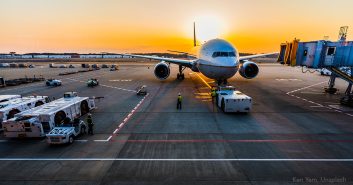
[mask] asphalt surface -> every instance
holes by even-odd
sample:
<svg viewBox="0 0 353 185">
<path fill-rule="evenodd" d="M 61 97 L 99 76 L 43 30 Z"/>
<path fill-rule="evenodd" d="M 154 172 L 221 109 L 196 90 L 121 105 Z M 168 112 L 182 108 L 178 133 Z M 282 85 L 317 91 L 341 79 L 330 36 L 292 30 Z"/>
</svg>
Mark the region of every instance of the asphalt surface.
<svg viewBox="0 0 353 185">
<path fill-rule="evenodd" d="M 211 101 L 208 88 L 200 78 L 208 82 L 213 81 L 188 70 L 184 70 L 186 79 L 182 81 L 176 80 L 177 67 L 173 65 L 171 75 L 166 81 L 158 81 L 153 74 L 153 63 L 123 63 L 118 71 L 101 70 L 64 76 L 58 76 L 60 72 L 80 69 L 50 69 L 46 66 L 32 69 L 0 69 L 0 76 L 7 78 L 41 75 L 47 78 L 60 78 L 64 84 L 60 87 L 48 87 L 42 82 L 0 89 L 0 94 L 43 95 L 59 98 L 67 91 L 77 91 L 80 96 L 103 97 L 96 101 L 97 108 L 93 112 L 94 129 L 95 135 L 78 137 L 73 145 L 49 146 L 44 139 L 7 139 L 0 135 L 0 184 L 169 184 L 311 184 L 353 184 L 353 109 L 340 106 L 339 100 L 348 84 L 338 78 L 337 82 L 338 94 L 330 95 L 323 93 L 323 89 L 327 84 L 328 78 L 317 73 L 302 73 L 301 69 L 273 64 L 260 64 L 260 73 L 257 78 L 250 80 L 243 79 L 238 74 L 228 81 L 253 99 L 253 108 L 249 114 L 223 114 Z M 134 91 L 140 85 L 147 85 L 149 95 L 138 97 Z M 92 76 L 100 81 L 100 86 L 92 88 L 86 86 L 85 81 Z M 176 99 L 179 92 L 183 95 L 183 110 L 176 110 Z"/>
</svg>

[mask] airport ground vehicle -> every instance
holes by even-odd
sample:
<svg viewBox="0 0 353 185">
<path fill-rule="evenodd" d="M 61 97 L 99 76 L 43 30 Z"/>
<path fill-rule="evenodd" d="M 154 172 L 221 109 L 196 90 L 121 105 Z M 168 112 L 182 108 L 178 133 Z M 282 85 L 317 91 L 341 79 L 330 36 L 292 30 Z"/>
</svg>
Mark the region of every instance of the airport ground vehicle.
<svg viewBox="0 0 353 185">
<path fill-rule="evenodd" d="M 147 93 L 147 86 L 145 85 L 141 85 L 143 86 L 139 86 L 136 90 L 136 94 L 139 95 L 146 95 Z"/>
<path fill-rule="evenodd" d="M 251 108 L 252 104 L 252 98 L 246 95 L 241 92 L 236 90 L 233 86 L 220 86 L 217 91 L 216 100 L 217 106 L 221 108 L 223 112 L 249 112 Z"/>
<path fill-rule="evenodd" d="M 119 69 L 119 67 L 117 65 L 113 64 L 110 69 L 110 71 L 115 71 Z"/>
<path fill-rule="evenodd" d="M 71 144 L 74 142 L 74 138 L 79 136 L 79 135 L 83 134 L 83 130 L 88 127 L 87 126 L 84 121 L 80 121 L 77 123 L 71 122 L 68 124 L 63 124 L 58 127 L 53 128 L 47 135 L 46 133 L 47 141 L 50 144 L 64 144 L 68 143 Z"/>
<path fill-rule="evenodd" d="M 46 81 L 46 85 L 49 86 L 56 86 L 54 87 L 58 86 L 61 86 L 62 85 L 62 81 L 57 79 L 49 79 Z"/>
<path fill-rule="evenodd" d="M 91 65 L 92 69 L 99 70 L 101 68 L 97 65 L 99 64 L 93 64 Z"/>
<path fill-rule="evenodd" d="M 21 95 L 0 95 L 0 103 L 8 101 L 12 99 L 21 98 Z"/>
<path fill-rule="evenodd" d="M 64 94 L 64 97 L 38 107 L 16 114 L 14 118 L 8 120 L 3 122 L 4 136 L 9 138 L 26 137 L 44 137 L 46 133 L 50 132 L 55 126 L 59 126 L 66 117 L 72 119 L 77 118 L 87 113 L 95 108 L 95 104 L 94 99 L 87 97 L 78 97 L 76 92 L 68 92 Z"/>
<path fill-rule="evenodd" d="M 92 78 L 87 81 L 87 86 L 89 87 L 93 87 L 99 85 L 99 81 L 96 79 Z"/>
<path fill-rule="evenodd" d="M 6 86 L 5 79 L 2 77 L 0 77 L 0 87 L 5 87 Z"/>
<path fill-rule="evenodd" d="M 49 98 L 46 96 L 29 96 L 27 97 L 17 98 L 6 101 L 0 103 L 0 129 L 2 129 L 2 122 L 9 119 L 14 118 L 15 114 L 28 110 L 32 108 L 37 107 L 49 102 Z"/>
<path fill-rule="evenodd" d="M 323 69 L 320 69 L 320 74 L 326 76 L 331 76 L 332 72 L 329 70 L 325 68 L 321 68 Z M 345 73 L 349 75 L 351 74 L 351 69 L 348 67 L 340 67 L 339 69 Z"/>
<path fill-rule="evenodd" d="M 92 66 L 89 64 L 81 64 L 81 67 L 84 68 L 90 68 Z"/>
</svg>

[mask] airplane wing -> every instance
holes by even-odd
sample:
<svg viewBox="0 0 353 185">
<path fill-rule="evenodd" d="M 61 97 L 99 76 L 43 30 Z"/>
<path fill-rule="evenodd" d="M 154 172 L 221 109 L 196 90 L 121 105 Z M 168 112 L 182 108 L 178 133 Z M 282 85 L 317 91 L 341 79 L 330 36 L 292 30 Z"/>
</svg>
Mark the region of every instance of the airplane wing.
<svg viewBox="0 0 353 185">
<path fill-rule="evenodd" d="M 179 65 L 189 67 L 191 68 L 196 60 L 177 59 L 173 58 L 167 58 L 154 56 L 142 55 L 125 54 L 122 54 L 120 55 L 127 56 L 138 58 L 142 58 L 156 60 L 163 61 Z"/>
<path fill-rule="evenodd" d="M 261 54 L 251 55 L 239 57 L 239 60 L 242 61 L 254 58 L 266 56 L 276 54 L 278 54 L 278 52 L 273 52 L 275 53 L 271 53 Z"/>
</svg>

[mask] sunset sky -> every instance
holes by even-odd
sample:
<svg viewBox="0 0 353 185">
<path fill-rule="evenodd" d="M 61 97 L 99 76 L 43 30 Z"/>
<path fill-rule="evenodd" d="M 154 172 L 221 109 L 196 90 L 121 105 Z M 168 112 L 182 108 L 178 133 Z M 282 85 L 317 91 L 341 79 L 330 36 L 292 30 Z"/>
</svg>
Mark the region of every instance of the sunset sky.
<svg viewBox="0 0 353 185">
<path fill-rule="evenodd" d="M 348 35 L 350 41 L 353 37 L 353 0 L 347 0 L 0 0 L 0 53 L 7 53 L 14 50 L 18 53 L 35 52 L 78 52 L 82 53 L 97 52 L 163 52 L 169 49 L 189 52 L 192 51 L 192 23 L 196 20 L 197 34 L 200 43 L 213 38 L 223 38 L 233 43 L 240 52 L 248 52 L 257 53 L 278 51 L 280 43 L 297 37 L 303 41 L 323 39 L 324 36 L 329 36 L 329 40 L 337 40 L 339 28 L 341 26 L 349 26 Z"/>
</svg>

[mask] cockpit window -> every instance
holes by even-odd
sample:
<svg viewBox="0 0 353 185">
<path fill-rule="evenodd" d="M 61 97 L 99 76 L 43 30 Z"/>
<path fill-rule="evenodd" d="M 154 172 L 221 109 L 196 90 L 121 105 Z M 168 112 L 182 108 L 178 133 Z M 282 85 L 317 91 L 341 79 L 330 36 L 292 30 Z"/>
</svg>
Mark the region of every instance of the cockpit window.
<svg viewBox="0 0 353 185">
<path fill-rule="evenodd" d="M 213 58 L 218 57 L 235 57 L 235 52 L 214 52 L 212 55 Z"/>
</svg>

